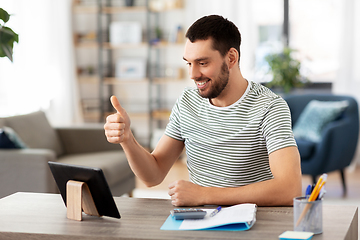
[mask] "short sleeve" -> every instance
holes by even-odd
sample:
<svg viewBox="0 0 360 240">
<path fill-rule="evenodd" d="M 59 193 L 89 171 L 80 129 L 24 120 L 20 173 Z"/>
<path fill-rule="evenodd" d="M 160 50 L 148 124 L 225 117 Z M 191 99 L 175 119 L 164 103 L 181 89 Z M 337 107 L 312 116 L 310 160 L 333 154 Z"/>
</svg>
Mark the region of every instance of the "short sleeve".
<svg viewBox="0 0 360 240">
<path fill-rule="evenodd" d="M 287 104 L 281 97 L 275 99 L 271 102 L 266 110 L 263 121 L 262 126 L 263 135 L 266 141 L 267 150 L 269 154 L 273 152 L 282 148 L 293 146 L 297 146 L 294 137 L 291 126 L 291 116 L 289 108 Z"/>
<path fill-rule="evenodd" d="M 165 135 L 166 135 L 177 140 L 184 141 L 184 140 L 181 133 L 180 116 L 180 110 L 179 103 L 179 99 L 178 99 L 173 107 L 170 115 L 169 122 L 165 130 Z"/>
</svg>

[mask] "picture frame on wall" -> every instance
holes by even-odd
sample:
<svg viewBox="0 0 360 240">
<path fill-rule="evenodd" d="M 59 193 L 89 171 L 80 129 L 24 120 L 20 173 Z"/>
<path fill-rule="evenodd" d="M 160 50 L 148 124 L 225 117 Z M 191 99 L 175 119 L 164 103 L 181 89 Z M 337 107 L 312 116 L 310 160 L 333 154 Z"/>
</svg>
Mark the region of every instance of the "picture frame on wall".
<svg viewBox="0 0 360 240">
<path fill-rule="evenodd" d="M 142 28 L 140 23 L 138 22 L 134 22 L 119 21 L 115 22 L 110 23 L 110 42 L 112 45 L 125 44 L 140 44 L 142 41 Z"/>
<path fill-rule="evenodd" d="M 120 79 L 121 80 L 133 79 L 134 80 L 140 80 L 146 77 L 146 59 L 144 58 L 119 58 L 116 64 L 116 77 Z"/>
</svg>

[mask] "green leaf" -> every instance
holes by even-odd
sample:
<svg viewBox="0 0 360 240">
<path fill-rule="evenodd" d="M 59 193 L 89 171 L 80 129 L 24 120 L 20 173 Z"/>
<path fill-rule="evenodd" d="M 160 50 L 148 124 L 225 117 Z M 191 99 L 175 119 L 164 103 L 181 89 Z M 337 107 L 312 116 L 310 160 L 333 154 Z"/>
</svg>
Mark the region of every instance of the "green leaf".
<svg viewBox="0 0 360 240">
<path fill-rule="evenodd" d="M 12 54 L 13 53 L 12 50 L 12 46 L 6 45 L 1 45 L 0 47 L 2 48 L 3 52 L 5 55 L 5 56 L 9 58 L 11 62 L 13 61 Z"/>
<path fill-rule="evenodd" d="M 300 74 L 300 69 L 301 65 L 300 61 L 297 60 L 292 57 L 292 52 L 296 50 L 288 48 L 284 48 L 282 52 L 278 54 L 271 54 L 265 57 L 265 59 L 268 63 L 270 67 L 270 71 L 273 76 L 273 80 L 267 84 L 270 87 L 282 87 L 285 93 L 289 92 L 292 88 L 302 86 L 306 81 Z"/>
<path fill-rule="evenodd" d="M 10 16 L 4 9 L 0 8 L 0 19 L 3 20 L 4 24 L 5 23 L 9 20 Z"/>
<path fill-rule="evenodd" d="M 1 27 L 0 30 L 0 57 L 7 57 L 11 60 L 9 61 L 13 61 L 12 55 L 13 53 L 13 44 L 14 42 L 18 42 L 18 34 L 17 34 L 11 29 L 7 27 Z"/>
<path fill-rule="evenodd" d="M 11 42 L 15 42 L 14 41 L 18 43 L 18 34 L 17 34 L 11 29 L 7 27 L 3 27 L 1 28 L 0 29 L 0 44 L 5 44 L 11 41 Z"/>
<path fill-rule="evenodd" d="M 0 47 L 0 57 L 6 57 L 6 55 L 4 51 L 3 52 L 2 47 Z"/>
</svg>

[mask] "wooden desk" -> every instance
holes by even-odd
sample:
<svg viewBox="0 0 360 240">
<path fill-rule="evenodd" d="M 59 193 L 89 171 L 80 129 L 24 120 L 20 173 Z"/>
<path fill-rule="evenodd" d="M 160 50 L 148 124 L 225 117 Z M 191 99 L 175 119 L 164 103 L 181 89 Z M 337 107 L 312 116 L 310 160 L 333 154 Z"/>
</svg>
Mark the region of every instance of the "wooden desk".
<svg viewBox="0 0 360 240">
<path fill-rule="evenodd" d="M 66 219 L 66 209 L 60 195 L 54 194 L 22 193 L 16 193 L 0 200 L 0 239 L 76 239 L 195 239 L 277 239 L 282 232 L 293 229 L 293 211 L 291 207 L 258 207 L 257 221 L 251 230 L 239 232 L 215 231 L 171 231 L 159 230 L 168 216 L 172 206 L 170 200 L 158 199 L 140 199 L 115 197 L 122 219 L 116 219 L 105 217 L 99 218 L 85 215 L 82 222 Z M 332 206 L 324 205 L 323 212 L 323 234 L 314 236 L 312 240 L 324 239 L 328 240 L 337 239 L 358 239 L 358 211 L 356 206 Z"/>
</svg>

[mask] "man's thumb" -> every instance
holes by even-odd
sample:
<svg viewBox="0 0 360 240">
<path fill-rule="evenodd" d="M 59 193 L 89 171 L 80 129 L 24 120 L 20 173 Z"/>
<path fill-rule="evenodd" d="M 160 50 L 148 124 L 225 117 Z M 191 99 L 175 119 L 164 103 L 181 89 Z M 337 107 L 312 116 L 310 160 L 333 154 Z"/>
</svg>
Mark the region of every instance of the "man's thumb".
<svg viewBox="0 0 360 240">
<path fill-rule="evenodd" d="M 120 104 L 116 96 L 111 96 L 110 100 L 114 108 L 115 108 L 118 113 L 122 113 L 124 110 Z"/>
</svg>

